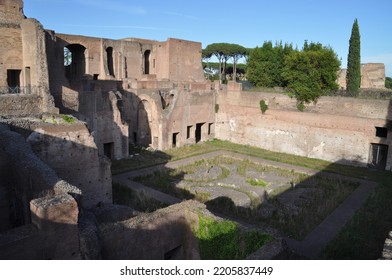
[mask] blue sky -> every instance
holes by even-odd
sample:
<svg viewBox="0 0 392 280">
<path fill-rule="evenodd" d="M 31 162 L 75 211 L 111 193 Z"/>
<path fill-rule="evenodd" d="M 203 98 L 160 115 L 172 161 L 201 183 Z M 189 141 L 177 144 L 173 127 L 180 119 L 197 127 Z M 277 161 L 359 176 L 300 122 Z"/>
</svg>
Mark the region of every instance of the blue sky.
<svg viewBox="0 0 392 280">
<path fill-rule="evenodd" d="M 392 1 L 386 0 L 361 1 L 355 0 L 332 0 L 322 1 L 300 0 L 242 0 L 238 1 L 226 0 L 201 0 L 197 1 L 175 0 L 147 0 L 143 1 L 125 0 L 24 0 L 24 11 L 26 16 L 38 19 L 46 28 L 62 33 L 117 39 L 132 37 L 164 41 L 168 38 L 177 38 L 201 42 L 204 48 L 209 44 L 219 42 L 236 43 L 250 48 L 262 45 L 264 41 L 279 41 L 291 43 L 295 46 L 302 47 L 304 40 L 321 43 L 332 47 L 341 59 L 343 69 L 347 63 L 348 44 L 354 18 L 358 19 L 361 36 L 361 53 L 362 63 L 379 62 L 386 64 L 386 75 L 392 77 L 392 15 L 391 17 Z"/>
</svg>

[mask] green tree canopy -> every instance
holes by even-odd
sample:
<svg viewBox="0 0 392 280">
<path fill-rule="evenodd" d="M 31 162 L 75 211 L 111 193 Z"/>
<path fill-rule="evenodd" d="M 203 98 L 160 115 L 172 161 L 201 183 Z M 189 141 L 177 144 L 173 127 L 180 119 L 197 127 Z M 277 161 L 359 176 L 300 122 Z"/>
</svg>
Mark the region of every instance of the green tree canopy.
<svg viewBox="0 0 392 280">
<path fill-rule="evenodd" d="M 385 83 L 385 87 L 389 89 L 392 89 L 392 78 L 390 77 L 386 77 Z"/>
<path fill-rule="evenodd" d="M 329 47 L 324 47 L 318 43 L 311 43 L 305 42 L 302 52 L 297 50 L 286 56 L 284 69 L 282 74 L 287 83 L 287 87 L 291 89 L 295 93 L 298 103 L 302 104 L 317 100 L 323 93 L 333 90 L 337 90 L 338 86 L 336 82 L 339 68 L 340 70 L 340 62 L 336 53 Z"/>
<path fill-rule="evenodd" d="M 239 59 L 247 55 L 247 49 L 242 46 L 237 44 L 221 43 L 214 43 L 209 45 L 203 50 L 202 55 L 204 60 L 205 60 L 214 56 L 218 59 L 220 67 L 220 79 L 225 78 L 226 70 L 226 66 L 229 59 L 232 58 L 233 60 L 233 70 L 234 74 L 233 77 L 236 77 L 236 66 Z"/>
<path fill-rule="evenodd" d="M 347 92 L 351 94 L 357 95 L 361 84 L 361 69 L 360 46 L 360 37 L 359 26 L 356 18 L 353 24 L 349 45 L 349 50 L 347 63 L 347 77 L 346 75 Z"/>
<path fill-rule="evenodd" d="M 250 52 L 248 61 L 247 76 L 248 80 L 255 85 L 261 87 L 273 87 L 277 86 L 284 87 L 286 84 L 284 79 L 282 75 L 285 60 L 285 56 L 290 54 L 293 50 L 292 45 L 288 44 L 283 45 L 282 42 L 276 43 L 274 47 L 271 41 L 265 41 L 262 47 L 257 47 Z"/>
</svg>

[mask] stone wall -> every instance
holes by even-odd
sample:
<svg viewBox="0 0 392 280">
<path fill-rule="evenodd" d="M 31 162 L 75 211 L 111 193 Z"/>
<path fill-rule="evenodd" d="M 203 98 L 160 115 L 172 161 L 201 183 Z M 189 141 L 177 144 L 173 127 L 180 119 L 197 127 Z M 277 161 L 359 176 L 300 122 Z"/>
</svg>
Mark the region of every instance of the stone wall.
<svg viewBox="0 0 392 280">
<path fill-rule="evenodd" d="M 30 222 L 29 202 L 33 199 L 40 197 L 42 193 L 53 189 L 58 180 L 56 174 L 34 154 L 22 136 L 14 132 L 10 131 L 8 127 L 0 124 L 0 142 L 2 149 L 0 149 L 1 167 L 0 186 L 2 186 L 2 196 L 0 200 L 3 204 L 1 226 L 5 229 L 26 224 Z"/>
<path fill-rule="evenodd" d="M 199 259 L 198 247 L 198 243 L 192 232 L 192 226 L 197 225 L 198 221 L 198 213 L 206 210 L 204 205 L 194 201 L 185 202 L 161 209 L 149 214 L 143 214 L 131 219 L 122 222 L 102 224 L 100 227 L 99 235 L 101 239 L 102 255 L 102 259 L 147 260 L 180 259 Z"/>
<path fill-rule="evenodd" d="M 368 88 L 385 89 L 385 65 L 382 63 L 369 63 L 361 65 L 361 83 L 360 88 Z M 340 89 L 346 89 L 346 81 L 347 69 L 340 69 L 337 82 Z"/>
<path fill-rule="evenodd" d="M 129 125 L 129 139 L 130 143 L 139 144 L 162 150 L 183 146 L 214 138 L 215 108 L 215 93 L 211 88 L 210 83 L 190 84 L 174 84 L 172 83 L 169 88 L 151 89 L 139 89 L 132 93 L 123 91 L 123 105 L 124 119 Z M 199 134 L 198 138 L 195 134 Z"/>
<path fill-rule="evenodd" d="M 11 117 L 16 117 L 35 116 L 41 114 L 41 104 L 39 95 L 35 94 L 22 95 L 10 94 L 0 94 L 0 116 Z"/>
<path fill-rule="evenodd" d="M 377 131 L 376 127 L 387 127 L 387 121 L 392 118 L 391 109 L 389 101 L 377 100 L 364 100 L 348 98 L 323 97 L 315 104 L 308 105 L 304 112 L 297 111 L 295 105 L 295 99 L 291 99 L 285 95 L 231 91 L 226 92 L 222 91 L 217 95 L 217 102 L 219 106 L 219 111 L 216 115 L 215 138 L 226 140 L 241 144 L 250 145 L 274 151 L 327 160 L 327 161 L 361 165 L 367 165 L 370 160 L 370 151 L 372 143 L 391 146 L 390 132 L 386 138 L 376 136 Z M 262 114 L 259 107 L 259 102 L 262 98 L 270 106 L 266 113 Z M 392 155 L 390 149 L 388 153 L 387 169 L 392 168 Z"/>
<path fill-rule="evenodd" d="M 110 163 L 108 159 L 98 154 L 98 150 L 93 138 L 84 123 L 78 122 L 73 124 L 44 125 L 36 128 L 27 139 L 33 150 L 37 154 L 40 159 L 53 168 L 60 177 L 79 188 L 83 194 L 83 206 L 88 207 L 92 207 L 101 202 L 107 203 L 111 203 L 112 199 L 112 193 Z"/>
<path fill-rule="evenodd" d="M 80 259 L 78 224 L 77 226 L 79 210 L 75 200 L 71 195 L 62 194 L 35 199 L 30 202 L 30 206 L 32 215 L 32 224 L 30 224 L 0 233 L 0 259 L 5 260 L 71 260 Z"/>
<path fill-rule="evenodd" d="M 24 18 L 23 9 L 23 0 L 0 0 L 0 23 L 14 24 L 18 24 Z"/>
<path fill-rule="evenodd" d="M 7 76 L 7 70 L 22 70 L 23 68 L 22 42 L 21 31 L 20 26 L 11 26 L 4 24 L 0 22 L 0 32 L 1 36 L 0 45 L 0 55 L 1 53 L 0 62 L 0 87 L 8 87 Z"/>
<path fill-rule="evenodd" d="M 59 179 L 54 171 L 37 157 L 21 135 L 10 130 L 7 126 L 0 124 L 0 174 L 0 259 L 80 259 L 77 223 L 79 210 L 77 200 L 80 201 L 80 190 L 66 182 Z"/>
</svg>

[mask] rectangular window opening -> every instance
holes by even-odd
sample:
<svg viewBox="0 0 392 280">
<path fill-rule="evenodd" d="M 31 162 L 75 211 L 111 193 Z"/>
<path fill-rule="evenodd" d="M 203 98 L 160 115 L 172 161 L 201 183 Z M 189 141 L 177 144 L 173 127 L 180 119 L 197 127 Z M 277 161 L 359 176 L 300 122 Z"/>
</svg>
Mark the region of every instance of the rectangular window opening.
<svg viewBox="0 0 392 280">
<path fill-rule="evenodd" d="M 385 138 L 387 138 L 388 130 L 386 127 L 375 127 L 376 129 L 376 137 Z"/>
<path fill-rule="evenodd" d="M 19 93 L 20 91 L 20 82 L 21 70 L 9 70 L 11 69 L 7 70 L 7 82 L 9 89 L 10 93 Z"/>
<path fill-rule="evenodd" d="M 113 159 L 114 149 L 114 143 L 112 142 L 108 143 L 105 143 L 104 146 L 104 155 L 110 159 Z"/>
</svg>

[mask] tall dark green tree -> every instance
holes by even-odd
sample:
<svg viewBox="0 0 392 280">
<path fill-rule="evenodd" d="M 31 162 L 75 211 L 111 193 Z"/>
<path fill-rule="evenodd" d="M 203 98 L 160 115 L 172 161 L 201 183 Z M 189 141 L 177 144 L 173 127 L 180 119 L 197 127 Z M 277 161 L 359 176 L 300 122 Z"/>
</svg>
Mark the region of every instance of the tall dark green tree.
<svg viewBox="0 0 392 280">
<path fill-rule="evenodd" d="M 347 68 L 346 85 L 347 83 L 347 92 L 350 94 L 356 95 L 358 94 L 361 82 L 361 69 L 360 46 L 360 35 L 358 21 L 359 20 L 355 19 L 352 29 L 349 45 L 348 61 Z"/>
</svg>

